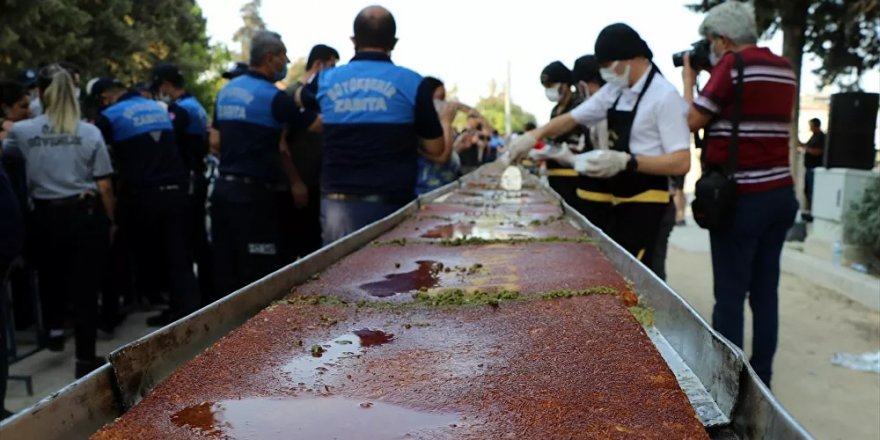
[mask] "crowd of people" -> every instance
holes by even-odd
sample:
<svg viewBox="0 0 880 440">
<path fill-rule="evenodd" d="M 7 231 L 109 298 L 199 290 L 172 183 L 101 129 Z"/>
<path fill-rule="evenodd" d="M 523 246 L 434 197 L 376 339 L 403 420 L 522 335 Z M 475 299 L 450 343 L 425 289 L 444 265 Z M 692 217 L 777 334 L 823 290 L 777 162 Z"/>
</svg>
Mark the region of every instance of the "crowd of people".
<svg viewBox="0 0 880 440">
<path fill-rule="evenodd" d="M 550 185 L 570 204 L 627 251 L 662 275 L 668 224 L 683 221 L 683 199 L 673 203 L 691 166 L 691 132 L 706 130 L 704 170 L 723 168 L 735 182 L 735 203 L 727 225 L 710 225 L 715 285 L 714 328 L 742 347 L 744 303 L 747 297 L 755 315 L 753 367 L 769 385 L 778 324 L 777 292 L 781 246 L 797 209 L 788 167 L 788 131 L 796 79 L 787 61 L 758 46 L 754 13 L 748 5 L 730 1 L 711 9 L 700 29 L 711 50 L 710 82 L 694 96 L 696 73 L 686 54 L 682 71 L 683 97 L 655 65 L 650 47 L 632 27 L 619 23 L 608 26 L 597 36 L 594 53 L 577 58 L 571 70 L 558 61 L 544 67 L 539 79 L 554 107 L 550 122 L 506 141 L 476 109 L 448 99 L 443 81 L 394 64 L 390 56 L 397 42 L 395 17 L 381 6 L 365 7 L 354 20 L 355 57 L 341 66 L 338 51 L 325 45 L 313 46 L 303 76 L 281 88 L 290 60 L 280 34 L 263 30 L 250 41 L 249 62 L 231 67 L 211 113 L 188 91 L 184 73 L 174 64 L 158 64 L 138 87 L 105 76 L 82 85 L 78 68 L 62 62 L 23 72 L 17 80 L 0 82 L 2 159 L 5 171 L 0 170 L 0 277 L 13 278 L 13 304 L 28 304 L 36 283 L 48 350 L 64 350 L 66 324 L 73 323 L 78 378 L 105 362 L 95 351 L 97 329 L 111 333 L 124 317 L 119 305 L 135 301 L 169 305 L 147 324 L 165 325 L 379 219 L 393 213 L 420 195 L 449 183 L 486 162 L 531 159 L 545 164 Z M 100 105 L 98 116 L 88 123 L 81 115 L 80 100 L 87 97 Z M 458 113 L 466 115 L 466 129 L 456 132 L 452 123 Z M 27 282 L 35 271 L 38 283 Z"/>
</svg>

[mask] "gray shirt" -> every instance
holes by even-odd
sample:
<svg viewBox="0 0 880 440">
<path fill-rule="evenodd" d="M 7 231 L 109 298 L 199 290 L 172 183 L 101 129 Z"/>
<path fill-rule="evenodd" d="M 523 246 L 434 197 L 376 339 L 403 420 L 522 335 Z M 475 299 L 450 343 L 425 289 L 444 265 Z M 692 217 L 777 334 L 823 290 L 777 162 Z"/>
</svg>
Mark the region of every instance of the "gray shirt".
<svg viewBox="0 0 880 440">
<path fill-rule="evenodd" d="M 80 121 L 75 134 L 57 134 L 52 132 L 46 114 L 35 118 L 15 123 L 4 144 L 4 153 L 9 154 L 19 154 L 24 158 L 30 195 L 37 200 L 57 199 L 76 196 L 86 191 L 98 189 L 95 180 L 110 176 L 113 172 L 108 150 L 100 132 L 94 125 Z"/>
</svg>

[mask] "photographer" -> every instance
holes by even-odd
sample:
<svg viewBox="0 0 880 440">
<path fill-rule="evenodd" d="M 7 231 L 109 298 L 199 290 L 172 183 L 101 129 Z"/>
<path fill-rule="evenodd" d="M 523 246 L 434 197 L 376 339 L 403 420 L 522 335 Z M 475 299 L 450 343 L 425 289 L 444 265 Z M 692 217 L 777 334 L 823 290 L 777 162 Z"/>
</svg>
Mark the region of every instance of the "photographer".
<svg viewBox="0 0 880 440">
<path fill-rule="evenodd" d="M 595 42 L 595 55 L 599 64 L 601 77 L 607 82 L 596 94 L 569 113 L 556 117 L 544 126 L 520 136 L 510 145 L 510 157 L 515 160 L 526 154 L 538 139 L 553 137 L 571 130 L 579 124 L 592 127 L 607 119 L 610 150 L 596 150 L 576 156 L 575 167 L 579 173 L 608 182 L 608 193 L 584 192 L 581 199 L 611 204 L 606 233 L 640 261 L 652 262 L 654 244 L 662 217 L 670 200 L 667 176 L 687 173 L 690 167 L 690 137 L 685 118 L 687 106 L 671 83 L 661 75 L 652 61 L 653 53 L 634 29 L 618 22 L 603 29 Z"/>
<path fill-rule="evenodd" d="M 765 384 L 770 385 L 772 361 L 777 345 L 778 321 L 778 287 L 780 272 L 780 257 L 786 232 L 792 226 L 797 207 L 789 165 L 789 127 L 796 90 L 796 76 L 787 60 L 755 45 L 758 37 L 752 6 L 738 2 L 727 2 L 710 9 L 700 28 L 709 49 L 708 58 L 695 49 L 684 57 L 683 79 L 685 99 L 693 104 L 688 114 L 688 124 L 693 131 L 705 128 L 707 140 L 704 179 L 707 173 L 727 165 L 731 145 L 737 145 L 733 175 L 736 183 L 734 203 L 728 224 L 710 228 L 715 300 L 713 315 L 713 327 L 739 347 L 743 347 L 743 307 L 747 296 L 754 316 L 751 364 Z M 697 68 L 705 68 L 705 57 L 711 65 L 711 77 L 699 96 L 693 97 Z M 738 72 L 741 67 L 743 83 L 738 84 Z M 697 199 L 701 195 L 698 182 Z"/>
</svg>

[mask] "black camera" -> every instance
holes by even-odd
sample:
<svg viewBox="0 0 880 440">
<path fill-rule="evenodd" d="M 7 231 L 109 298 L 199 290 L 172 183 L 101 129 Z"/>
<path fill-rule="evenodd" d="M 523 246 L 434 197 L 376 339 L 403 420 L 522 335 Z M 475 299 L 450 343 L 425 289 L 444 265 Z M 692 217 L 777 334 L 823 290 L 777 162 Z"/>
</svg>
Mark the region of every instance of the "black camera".
<svg viewBox="0 0 880 440">
<path fill-rule="evenodd" d="M 705 39 L 702 39 L 692 44 L 692 49 L 683 51 L 673 54 L 672 59 L 675 67 L 682 67 L 684 64 L 684 55 L 688 54 L 691 67 L 696 70 L 702 70 L 711 71 L 712 67 L 710 60 L 711 49 L 709 40 Z"/>
</svg>

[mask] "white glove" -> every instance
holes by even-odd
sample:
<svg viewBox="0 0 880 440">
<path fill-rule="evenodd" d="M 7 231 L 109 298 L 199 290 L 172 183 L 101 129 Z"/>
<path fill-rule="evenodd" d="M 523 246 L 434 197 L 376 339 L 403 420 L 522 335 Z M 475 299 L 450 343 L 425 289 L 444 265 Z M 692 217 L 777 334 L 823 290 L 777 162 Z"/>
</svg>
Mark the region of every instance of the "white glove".
<svg viewBox="0 0 880 440">
<path fill-rule="evenodd" d="M 525 157 L 536 144 L 538 140 L 530 133 L 525 133 L 512 141 L 506 149 L 510 155 L 509 157 L 511 161 L 517 161 Z"/>
<path fill-rule="evenodd" d="M 554 161 L 560 165 L 566 167 L 573 167 L 575 155 L 571 149 L 568 145 L 564 143 L 561 148 L 555 148 L 549 151 L 548 150 L 547 158 Z"/>
<path fill-rule="evenodd" d="M 600 154 L 601 150 L 592 150 L 586 153 L 578 154 L 573 156 L 573 167 L 579 174 L 586 175 L 587 173 L 587 165 L 589 160 L 594 159 Z"/>
<path fill-rule="evenodd" d="M 609 178 L 614 176 L 626 169 L 626 165 L 630 159 L 630 154 L 622 152 L 607 150 L 595 150 L 584 154 L 576 156 L 575 169 L 580 173 L 595 178 Z"/>
</svg>

